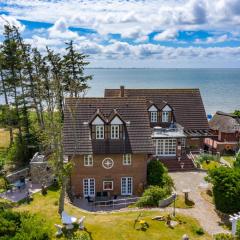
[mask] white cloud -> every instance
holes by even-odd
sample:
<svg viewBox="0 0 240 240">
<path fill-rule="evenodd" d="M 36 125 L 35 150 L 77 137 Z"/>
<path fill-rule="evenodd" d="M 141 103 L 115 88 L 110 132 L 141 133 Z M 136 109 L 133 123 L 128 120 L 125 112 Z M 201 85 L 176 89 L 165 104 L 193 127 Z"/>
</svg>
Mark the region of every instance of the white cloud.
<svg viewBox="0 0 240 240">
<path fill-rule="evenodd" d="M 6 25 L 10 24 L 12 26 L 16 26 L 19 30 L 20 32 L 24 31 L 25 27 L 24 25 L 19 22 L 16 18 L 11 16 L 7 16 L 3 14 L 4 15 L 0 15 L 0 33 L 2 33 L 4 28 L 4 25 Z"/>
<path fill-rule="evenodd" d="M 195 43 L 198 44 L 206 44 L 219 43 L 228 41 L 229 39 L 227 35 L 228 34 L 224 34 L 224 35 L 219 36 L 215 37 L 217 36 L 212 37 L 208 37 L 204 40 L 205 39 L 199 39 L 199 38 L 195 40 Z"/>
<path fill-rule="evenodd" d="M 156 35 L 155 34 L 154 40 L 161 41 L 172 40 L 176 39 L 176 38 L 178 35 L 178 30 L 176 29 L 168 29 L 164 31 Z"/>
</svg>

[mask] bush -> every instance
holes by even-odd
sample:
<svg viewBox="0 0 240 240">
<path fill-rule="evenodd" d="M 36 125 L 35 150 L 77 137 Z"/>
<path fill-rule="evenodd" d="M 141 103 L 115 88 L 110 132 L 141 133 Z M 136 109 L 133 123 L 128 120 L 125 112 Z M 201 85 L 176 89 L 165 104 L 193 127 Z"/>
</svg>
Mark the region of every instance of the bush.
<svg viewBox="0 0 240 240">
<path fill-rule="evenodd" d="M 233 168 L 218 167 L 220 168 L 210 170 L 208 174 L 208 179 L 213 185 L 213 194 L 216 207 L 219 210 L 226 213 L 235 213 L 240 211 L 240 180 L 239 182 L 240 176 L 240 169 L 236 168 L 232 169 Z"/>
<path fill-rule="evenodd" d="M 158 160 L 152 160 L 148 163 L 147 170 L 147 181 L 148 185 L 153 186 L 157 186 L 166 187 L 170 189 L 173 187 L 173 182 L 171 178 L 168 174 L 167 170 L 162 163 Z"/>
<path fill-rule="evenodd" d="M 136 204 L 137 207 L 156 207 L 159 205 L 159 201 L 165 198 L 170 195 L 171 191 L 170 192 L 168 188 L 164 188 L 157 186 L 151 186 L 145 190 L 142 197 L 140 198 Z"/>
<path fill-rule="evenodd" d="M 44 220 L 40 218 L 36 215 L 31 215 L 27 213 L 21 213 L 13 212 L 9 210 L 5 210 L 0 212 L 0 233 L 1 239 L 22 240 L 46 240 L 50 239 L 50 232 L 47 225 L 45 224 Z"/>
<path fill-rule="evenodd" d="M 204 233 L 204 232 L 203 228 L 200 227 L 196 229 L 196 234 L 201 235 L 205 234 Z"/>
<path fill-rule="evenodd" d="M 209 154 L 202 154 L 197 158 L 197 162 L 201 163 L 206 162 L 207 163 L 209 161 L 219 161 L 219 158 L 217 156 Z"/>
<path fill-rule="evenodd" d="M 236 161 L 234 163 L 234 167 L 236 168 L 240 168 L 240 152 L 236 157 Z"/>
</svg>

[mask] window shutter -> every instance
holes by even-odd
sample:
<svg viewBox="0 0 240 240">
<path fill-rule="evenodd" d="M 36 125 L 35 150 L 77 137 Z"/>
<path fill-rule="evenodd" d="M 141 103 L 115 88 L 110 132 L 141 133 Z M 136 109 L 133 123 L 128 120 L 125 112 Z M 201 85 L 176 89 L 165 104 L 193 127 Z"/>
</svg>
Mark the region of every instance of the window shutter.
<svg viewBox="0 0 240 240">
<path fill-rule="evenodd" d="M 96 126 L 94 125 L 92 125 L 91 129 L 92 135 L 92 139 L 96 139 Z"/>
</svg>

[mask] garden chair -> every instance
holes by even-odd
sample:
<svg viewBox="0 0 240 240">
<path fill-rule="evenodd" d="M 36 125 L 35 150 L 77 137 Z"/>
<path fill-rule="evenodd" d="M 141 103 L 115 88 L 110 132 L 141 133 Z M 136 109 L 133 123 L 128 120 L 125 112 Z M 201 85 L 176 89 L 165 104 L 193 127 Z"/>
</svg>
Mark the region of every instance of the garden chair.
<svg viewBox="0 0 240 240">
<path fill-rule="evenodd" d="M 84 222 L 85 216 L 81 217 L 78 221 L 79 227 L 80 230 L 84 230 Z"/>
<path fill-rule="evenodd" d="M 64 227 L 58 224 L 54 224 L 57 229 L 57 233 L 56 231 L 55 236 L 59 236 L 63 234 L 62 228 L 63 230 L 63 228 Z"/>
</svg>

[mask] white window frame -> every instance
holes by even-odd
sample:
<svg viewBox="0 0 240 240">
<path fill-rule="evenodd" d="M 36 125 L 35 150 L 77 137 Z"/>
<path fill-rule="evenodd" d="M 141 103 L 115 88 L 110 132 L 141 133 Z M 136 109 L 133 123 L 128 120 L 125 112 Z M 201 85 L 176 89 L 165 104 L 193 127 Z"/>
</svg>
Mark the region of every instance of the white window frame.
<svg viewBox="0 0 240 240">
<path fill-rule="evenodd" d="M 106 191 L 112 191 L 114 189 L 114 185 L 112 184 L 114 184 L 112 180 L 107 181 L 109 180 L 104 180 L 103 183 L 103 190 Z M 105 183 L 111 183 L 112 188 L 105 188 Z"/>
<path fill-rule="evenodd" d="M 123 154 L 123 165 L 132 165 L 132 155 L 130 154 Z"/>
<path fill-rule="evenodd" d="M 121 195 L 125 196 L 129 196 L 133 194 L 133 177 L 122 177 L 121 180 Z"/>
<path fill-rule="evenodd" d="M 96 139 L 104 139 L 104 125 L 96 125 Z"/>
<path fill-rule="evenodd" d="M 87 196 L 94 197 L 95 197 L 95 179 L 93 178 L 84 178 L 83 181 L 83 193 L 84 197 L 89 197 Z"/>
<path fill-rule="evenodd" d="M 167 111 L 163 111 L 162 114 L 162 122 L 169 122 L 169 112 Z"/>
<path fill-rule="evenodd" d="M 152 123 L 156 123 L 158 119 L 158 115 L 157 117 L 158 113 L 157 111 L 151 111 L 150 114 L 150 119 Z"/>
<path fill-rule="evenodd" d="M 159 156 L 176 156 L 176 149 L 177 143 L 176 139 L 172 138 L 168 138 L 166 139 L 156 139 L 156 155 Z"/>
<path fill-rule="evenodd" d="M 84 166 L 88 166 L 86 167 L 90 166 L 93 166 L 93 155 L 91 154 L 87 154 L 89 155 L 84 155 Z"/>
<path fill-rule="evenodd" d="M 110 158 L 105 158 L 104 160 L 103 158 L 102 164 L 103 168 L 107 169 L 111 169 L 114 165 L 114 160 Z M 105 163 L 104 165 L 105 161 L 111 162 L 112 164 L 112 165 L 108 167 L 106 165 L 105 167 Z"/>
<path fill-rule="evenodd" d="M 119 139 L 120 137 L 120 126 L 118 125 L 111 125 L 111 139 Z"/>
</svg>

